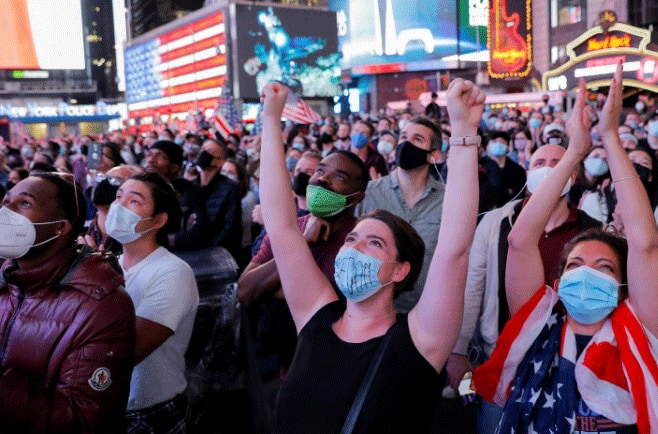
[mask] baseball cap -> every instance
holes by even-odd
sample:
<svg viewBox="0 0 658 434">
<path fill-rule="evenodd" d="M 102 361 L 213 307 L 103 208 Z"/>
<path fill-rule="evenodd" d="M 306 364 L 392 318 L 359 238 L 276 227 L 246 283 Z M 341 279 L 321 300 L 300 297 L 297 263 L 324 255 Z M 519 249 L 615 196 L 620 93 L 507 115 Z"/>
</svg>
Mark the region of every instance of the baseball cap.
<svg viewBox="0 0 658 434">
<path fill-rule="evenodd" d="M 563 133 L 565 132 L 565 128 L 560 124 L 554 122 L 545 126 L 543 133 L 545 135 L 547 135 L 554 131 L 559 131 L 557 132 Z"/>
<path fill-rule="evenodd" d="M 174 164 L 181 165 L 183 160 L 183 151 L 181 147 L 174 142 L 167 140 L 159 140 L 154 143 L 149 149 L 156 149 L 160 150 L 166 154 L 173 165 Z"/>
</svg>

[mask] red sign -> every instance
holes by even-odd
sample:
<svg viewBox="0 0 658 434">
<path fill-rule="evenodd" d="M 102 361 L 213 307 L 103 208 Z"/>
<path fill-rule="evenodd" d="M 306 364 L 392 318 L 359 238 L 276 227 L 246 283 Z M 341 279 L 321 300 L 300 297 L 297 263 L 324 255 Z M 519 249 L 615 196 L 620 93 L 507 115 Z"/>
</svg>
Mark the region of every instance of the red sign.
<svg viewBox="0 0 658 434">
<path fill-rule="evenodd" d="M 531 71 L 531 34 L 529 30 L 531 26 L 531 0 L 491 0 L 489 8 L 489 14 L 488 41 L 490 57 L 489 64 L 489 75 L 494 78 L 519 77 L 526 77 Z"/>
</svg>

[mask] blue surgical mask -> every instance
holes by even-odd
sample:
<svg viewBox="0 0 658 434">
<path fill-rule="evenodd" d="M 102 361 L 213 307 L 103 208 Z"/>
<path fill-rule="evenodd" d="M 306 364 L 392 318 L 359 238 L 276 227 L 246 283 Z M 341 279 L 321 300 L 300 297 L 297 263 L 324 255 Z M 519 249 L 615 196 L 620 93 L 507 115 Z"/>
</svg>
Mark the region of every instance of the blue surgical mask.
<svg viewBox="0 0 658 434">
<path fill-rule="evenodd" d="M 542 122 L 540 119 L 535 118 L 531 118 L 528 123 L 529 127 L 532 129 L 537 129 L 541 126 Z"/>
<path fill-rule="evenodd" d="M 598 177 L 604 175 L 609 172 L 609 168 L 605 159 L 598 157 L 590 157 L 584 160 L 584 165 L 585 169 L 591 176 Z"/>
<path fill-rule="evenodd" d="M 292 172 L 295 168 L 298 161 L 298 159 L 291 156 L 287 156 L 289 157 L 286 157 L 286 167 L 289 172 Z"/>
<path fill-rule="evenodd" d="M 363 134 L 359 132 L 356 132 L 351 135 L 351 142 L 352 144 L 355 148 L 360 149 L 366 146 L 368 142 L 368 138 Z"/>
<path fill-rule="evenodd" d="M 448 151 L 449 147 L 449 142 L 447 141 L 442 141 L 441 152 L 441 153 L 445 154 Z"/>
<path fill-rule="evenodd" d="M 501 157 L 507 154 L 507 146 L 502 143 L 498 142 L 492 142 L 489 146 L 489 152 L 492 156 L 497 157 Z"/>
<path fill-rule="evenodd" d="M 619 298 L 618 291 L 619 284 L 612 276 L 587 266 L 581 266 L 563 273 L 558 286 L 558 294 L 570 316 L 580 324 L 594 324 L 603 320 L 617 307 Z"/>
<path fill-rule="evenodd" d="M 363 253 L 353 248 L 346 248 L 337 255 L 335 261 L 335 269 L 334 278 L 338 287 L 348 300 L 356 302 L 364 300 L 376 293 L 381 288 L 391 283 L 382 284 L 378 277 L 379 270 L 383 262 L 369 255 Z"/>
<path fill-rule="evenodd" d="M 299 150 L 300 152 L 304 152 L 305 148 L 305 147 L 304 143 L 298 142 L 293 142 L 292 147 L 295 149 Z"/>
<path fill-rule="evenodd" d="M 648 123 L 648 134 L 653 137 L 658 137 L 658 121 L 653 121 Z"/>
<path fill-rule="evenodd" d="M 112 203 L 107 215 L 105 224 L 107 234 L 122 244 L 130 243 L 138 239 L 144 234 L 154 229 L 153 227 L 141 232 L 135 232 L 136 225 L 142 220 L 147 220 L 153 217 L 144 218 L 118 203 Z"/>
<path fill-rule="evenodd" d="M 548 138 L 547 143 L 550 144 L 559 145 L 563 145 L 563 141 L 562 137 L 557 136 L 553 136 Z"/>
</svg>

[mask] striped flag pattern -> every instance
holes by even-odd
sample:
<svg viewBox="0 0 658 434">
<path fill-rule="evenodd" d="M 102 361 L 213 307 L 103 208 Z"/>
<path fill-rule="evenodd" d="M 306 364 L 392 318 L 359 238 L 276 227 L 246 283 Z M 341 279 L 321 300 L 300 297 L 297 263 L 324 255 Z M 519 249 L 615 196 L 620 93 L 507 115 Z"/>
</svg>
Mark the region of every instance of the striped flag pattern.
<svg viewBox="0 0 658 434">
<path fill-rule="evenodd" d="M 627 300 L 620 304 L 576 360 L 575 334 L 552 312 L 559 296 L 549 287 L 544 285 L 508 323 L 499 338 L 490 360 L 475 370 L 472 383 L 483 399 L 505 407 L 505 413 L 496 433 L 570 432 L 574 429 L 584 431 L 583 426 L 575 426 L 594 418 L 600 428 L 616 428 L 620 425 L 637 424 L 641 434 L 658 434 L 658 365 L 656 361 L 658 350 L 658 340 L 641 325 Z M 574 380 L 583 400 L 594 416 L 588 417 L 576 416 L 575 407 L 567 391 Z M 558 343 L 560 347 L 546 353 L 546 347 Z"/>
<path fill-rule="evenodd" d="M 150 41 L 130 46 L 125 50 L 126 68 L 126 97 L 130 118 L 143 118 L 155 116 L 156 112 L 165 113 L 185 113 L 191 110 L 203 110 L 213 108 L 226 83 L 227 77 L 226 35 L 223 11 L 219 11 L 191 23 L 180 26 Z"/>
<path fill-rule="evenodd" d="M 216 122 L 216 126 L 224 139 L 227 139 L 229 134 L 234 133 L 236 125 L 241 122 L 241 118 L 235 105 L 234 99 L 228 87 L 224 86 L 218 100 L 216 108 L 213 117 Z"/>
<path fill-rule="evenodd" d="M 295 123 L 304 124 L 316 123 L 322 120 L 322 117 L 316 112 L 302 99 L 298 97 L 291 91 L 289 91 L 287 100 L 283 112 L 282 116 L 287 119 Z"/>
</svg>

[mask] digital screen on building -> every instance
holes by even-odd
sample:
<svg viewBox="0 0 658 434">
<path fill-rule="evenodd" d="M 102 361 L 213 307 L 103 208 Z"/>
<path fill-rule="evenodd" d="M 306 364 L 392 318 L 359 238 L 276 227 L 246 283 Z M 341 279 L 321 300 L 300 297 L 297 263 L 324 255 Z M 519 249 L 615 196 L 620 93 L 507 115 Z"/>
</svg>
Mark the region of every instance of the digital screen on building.
<svg viewBox="0 0 658 434">
<path fill-rule="evenodd" d="M 459 54 L 462 59 L 471 60 L 482 59 L 488 57 L 480 55 L 487 51 L 487 29 L 489 18 L 489 9 L 488 0 L 459 0 Z"/>
<path fill-rule="evenodd" d="M 304 97 L 331 97 L 340 94 L 340 66 L 337 35 L 336 14 L 332 12 L 300 8 L 285 8 L 279 7 L 235 4 L 235 13 L 237 41 L 234 52 L 236 60 L 236 73 L 239 86 L 236 97 L 249 100 L 258 99 L 263 86 L 271 80 L 282 81 L 298 95 Z"/>
<path fill-rule="evenodd" d="M 148 41 L 139 43 L 126 48 L 125 53 L 126 96 L 130 118 L 143 118 L 160 114 L 176 114 L 185 113 L 190 110 L 213 108 L 227 78 L 225 19 L 223 10 L 183 25 Z"/>
<path fill-rule="evenodd" d="M 80 70 L 85 68 L 85 59 L 84 40 L 80 0 L 7 0 L 2 2 L 2 10 L 0 14 L 0 47 L 0 69 L 35 70 Z"/>
<path fill-rule="evenodd" d="M 429 0 L 405 1 L 379 0 L 329 0 L 329 8 L 337 13 L 339 44 L 342 55 L 341 67 L 345 69 L 350 68 L 353 75 L 444 69 L 457 67 L 455 55 L 458 54 L 458 25 L 457 2 Z M 455 60 L 445 60 L 452 55 Z"/>
</svg>

